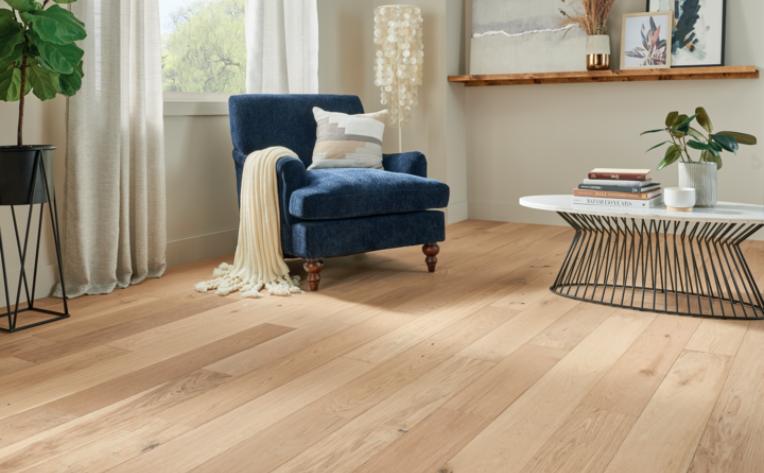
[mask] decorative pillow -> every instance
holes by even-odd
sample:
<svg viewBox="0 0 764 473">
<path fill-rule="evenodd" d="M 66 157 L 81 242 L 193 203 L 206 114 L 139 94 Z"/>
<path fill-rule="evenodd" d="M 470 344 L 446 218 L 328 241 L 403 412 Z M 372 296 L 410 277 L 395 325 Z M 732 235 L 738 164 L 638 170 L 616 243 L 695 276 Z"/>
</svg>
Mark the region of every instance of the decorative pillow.
<svg viewBox="0 0 764 473">
<path fill-rule="evenodd" d="M 308 169 L 335 168 L 383 168 L 382 143 L 388 110 L 384 110 L 374 113 L 354 115 L 326 111 L 318 107 L 314 107 L 313 112 L 317 125 L 317 139 L 312 158 L 312 164 Z"/>
</svg>

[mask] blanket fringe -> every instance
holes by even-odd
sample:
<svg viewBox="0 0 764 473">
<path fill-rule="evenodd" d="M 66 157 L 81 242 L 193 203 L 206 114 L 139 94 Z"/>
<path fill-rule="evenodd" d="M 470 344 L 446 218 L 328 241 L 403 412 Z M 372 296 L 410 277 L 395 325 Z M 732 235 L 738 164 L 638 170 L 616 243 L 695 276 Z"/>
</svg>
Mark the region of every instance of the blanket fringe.
<svg viewBox="0 0 764 473">
<path fill-rule="evenodd" d="M 264 288 L 269 295 L 279 296 L 288 296 L 294 294 L 299 294 L 304 292 L 298 287 L 301 279 L 299 276 L 281 277 L 271 281 L 264 281 L 253 278 L 247 278 L 242 276 L 241 271 L 234 271 L 234 266 L 228 263 L 221 263 L 213 272 L 214 279 L 207 281 L 199 282 L 194 288 L 199 292 L 204 293 L 212 291 L 221 296 L 225 296 L 238 291 L 243 297 L 252 298 L 258 298 L 262 297 L 261 292 Z"/>
</svg>

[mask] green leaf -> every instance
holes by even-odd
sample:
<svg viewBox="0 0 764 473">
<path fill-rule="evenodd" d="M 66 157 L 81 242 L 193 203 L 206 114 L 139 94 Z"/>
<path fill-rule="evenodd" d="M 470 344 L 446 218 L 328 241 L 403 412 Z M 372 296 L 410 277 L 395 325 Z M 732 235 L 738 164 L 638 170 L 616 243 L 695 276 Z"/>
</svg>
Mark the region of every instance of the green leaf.
<svg viewBox="0 0 764 473">
<path fill-rule="evenodd" d="M 74 44 L 62 45 L 54 44 L 43 41 L 34 35 L 33 44 L 38 48 L 40 62 L 45 66 L 55 72 L 62 74 L 70 74 L 74 72 L 75 68 L 82 60 L 84 54 L 83 50 Z"/>
<path fill-rule="evenodd" d="M 710 118 L 706 111 L 703 107 L 697 107 L 695 113 L 698 123 L 709 133 L 713 133 L 713 126 Z"/>
<path fill-rule="evenodd" d="M 19 33 L 8 37 L 0 37 L 0 67 L 2 67 L 20 62 L 22 57 L 24 40 L 23 33 Z"/>
<path fill-rule="evenodd" d="M 21 77 L 21 70 L 15 67 L 0 71 L 0 100 L 5 101 L 16 101 L 20 99 Z"/>
<path fill-rule="evenodd" d="M 49 100 L 55 97 L 59 90 L 59 75 L 46 69 L 38 65 L 28 67 L 29 81 L 33 89 L 34 94 L 41 100 Z"/>
<path fill-rule="evenodd" d="M 5 63 L 14 62 L 17 58 L 19 49 L 17 46 L 23 43 L 24 39 L 22 26 L 16 20 L 12 11 L 3 9 L 0 12 L 0 68 Z"/>
<path fill-rule="evenodd" d="M 646 153 L 672 142 L 669 140 L 666 141 L 662 142 L 651 147 L 647 150 L 646 149 Z"/>
<path fill-rule="evenodd" d="M 685 136 L 688 132 L 691 124 L 693 120 L 697 117 L 694 115 L 690 116 L 684 115 L 680 115 L 676 123 L 671 129 L 676 133 L 681 134 L 681 136 Z"/>
<path fill-rule="evenodd" d="M 60 93 L 66 96 L 72 96 L 76 94 L 81 87 L 83 74 L 82 67 L 83 67 L 82 62 L 76 67 L 76 70 L 71 74 L 61 75 L 59 80 L 60 84 L 59 85 Z"/>
<path fill-rule="evenodd" d="M 693 149 L 704 151 L 713 150 L 713 147 L 709 144 L 694 140 L 690 140 L 687 142 L 687 146 Z"/>
<path fill-rule="evenodd" d="M 52 0 L 55 2 L 53 3 L 62 4 L 69 4 L 73 3 L 78 0 Z"/>
<path fill-rule="evenodd" d="M 658 166 L 658 170 L 661 170 L 669 166 L 679 160 L 681 156 L 681 149 L 678 145 L 674 144 L 667 149 L 663 159 Z"/>
<path fill-rule="evenodd" d="M 21 14 L 23 20 L 31 25 L 32 30 L 41 40 L 52 43 L 62 45 L 66 45 L 86 38 L 86 32 L 83 23 L 79 20 L 70 12 L 56 5 L 43 10 Z"/>
<path fill-rule="evenodd" d="M 643 135 L 649 134 L 667 131 L 667 129 L 666 128 L 662 128 L 660 129 L 654 129 L 645 131 L 640 134 L 640 136 L 645 136 Z"/>
<path fill-rule="evenodd" d="M 38 10 L 41 6 L 34 0 L 4 0 L 12 8 L 21 12 L 28 12 Z"/>
<path fill-rule="evenodd" d="M 679 116 L 679 112 L 677 111 L 671 111 L 667 116 L 665 120 L 665 126 L 669 128 L 673 126 Z"/>
<path fill-rule="evenodd" d="M 721 169 L 723 165 L 722 159 L 721 159 L 720 155 L 714 153 L 709 151 L 704 151 L 701 155 L 701 161 L 706 162 L 711 162 L 717 164 L 717 169 Z"/>
<path fill-rule="evenodd" d="M 736 153 L 739 148 L 737 140 L 733 137 L 725 135 L 715 134 L 711 135 L 711 139 L 716 143 L 722 148 L 727 151 L 734 153 Z"/>
<path fill-rule="evenodd" d="M 731 131 L 723 131 L 718 133 L 715 135 L 728 136 L 734 138 L 738 144 L 747 145 L 757 145 L 757 138 L 754 136 L 749 134 Z"/>
</svg>

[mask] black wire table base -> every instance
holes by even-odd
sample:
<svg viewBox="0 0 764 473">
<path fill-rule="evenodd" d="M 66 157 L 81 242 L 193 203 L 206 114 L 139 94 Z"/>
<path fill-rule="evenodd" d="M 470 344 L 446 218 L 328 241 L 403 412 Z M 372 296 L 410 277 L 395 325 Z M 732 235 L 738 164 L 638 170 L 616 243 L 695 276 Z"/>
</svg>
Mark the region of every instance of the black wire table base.
<svg viewBox="0 0 764 473">
<path fill-rule="evenodd" d="M 35 157 L 29 201 L 25 227 L 20 227 L 15 206 L 10 206 L 15 237 L 15 245 L 19 260 L 19 275 L 14 298 L 12 300 L 7 270 L 6 251 L 4 247 L 2 232 L 0 232 L 0 267 L 3 277 L 4 313 L 0 313 L 0 332 L 11 333 L 68 318 L 70 316 L 63 274 L 60 233 L 55 194 L 48 184 L 48 176 L 42 154 L 39 150 Z M 61 286 L 63 311 L 58 311 L 45 307 L 37 307 L 35 299 L 37 284 L 44 215 L 46 205 L 48 210 L 50 224 L 54 242 L 58 275 Z M 38 172 L 42 178 L 38 181 L 44 182 L 45 202 L 35 203 L 34 198 Z M 30 255 L 30 231 L 33 225 L 33 218 L 35 207 L 39 209 L 36 220 L 37 232 L 34 247 L 34 256 Z M 40 314 L 24 325 L 18 323 L 20 314 L 27 315 L 31 313 Z M 30 284 L 26 266 L 31 258 L 33 262 L 33 270 Z M 26 304 L 22 306 L 22 289 Z"/>
<path fill-rule="evenodd" d="M 645 220 L 628 217 L 614 217 L 558 212 L 561 217 L 575 229 L 575 235 L 551 289 L 556 294 L 577 300 L 624 308 L 670 314 L 729 319 L 764 319 L 764 297 L 739 245 L 764 226 L 759 223 L 703 222 L 662 220 Z"/>
</svg>

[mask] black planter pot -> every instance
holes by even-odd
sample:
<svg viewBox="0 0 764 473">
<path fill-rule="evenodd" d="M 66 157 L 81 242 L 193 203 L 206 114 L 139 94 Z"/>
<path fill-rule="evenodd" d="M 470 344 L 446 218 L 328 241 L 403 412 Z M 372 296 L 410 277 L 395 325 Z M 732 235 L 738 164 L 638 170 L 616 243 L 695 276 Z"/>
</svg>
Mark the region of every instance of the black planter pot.
<svg viewBox="0 0 764 473">
<path fill-rule="evenodd" d="M 44 179 L 48 181 L 47 189 L 52 189 L 53 175 L 53 168 L 52 163 L 54 147 L 50 145 L 30 145 L 28 146 L 0 146 L 0 205 L 18 205 L 43 203 L 48 201 Z"/>
</svg>

